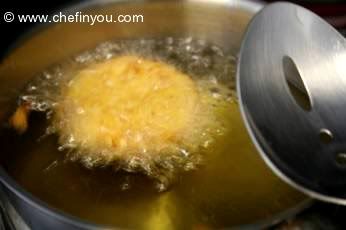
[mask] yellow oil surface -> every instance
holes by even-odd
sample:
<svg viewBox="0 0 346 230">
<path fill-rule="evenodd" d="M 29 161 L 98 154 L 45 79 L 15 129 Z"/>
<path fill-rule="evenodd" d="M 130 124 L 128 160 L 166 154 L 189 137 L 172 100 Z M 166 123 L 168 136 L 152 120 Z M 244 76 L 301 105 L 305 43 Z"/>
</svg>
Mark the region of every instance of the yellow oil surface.
<svg viewBox="0 0 346 230">
<path fill-rule="evenodd" d="M 153 179 L 140 173 L 130 173 L 123 170 L 115 171 L 113 166 L 87 168 L 78 161 L 74 162 L 69 160 L 74 153 L 68 148 L 62 151 L 58 151 L 63 133 L 60 129 L 52 135 L 40 139 L 52 122 L 45 119 L 47 114 L 34 112 L 31 114 L 27 131 L 21 135 L 14 134 L 9 131 L 0 131 L 0 141 L 2 148 L 2 165 L 16 181 L 32 194 L 50 205 L 69 214 L 97 224 L 128 228 L 155 230 L 186 229 L 198 230 L 224 228 L 253 223 L 264 220 L 289 209 L 306 200 L 305 196 L 291 188 L 274 175 L 259 156 L 246 131 L 234 95 L 235 56 L 226 53 L 219 47 L 202 40 L 187 38 L 168 38 L 160 40 L 111 41 L 101 44 L 93 50 L 80 54 L 72 61 L 73 65 L 80 67 L 109 60 L 108 57 L 117 57 L 121 54 L 134 54 L 145 57 L 157 57 L 161 61 L 174 65 L 167 71 L 176 74 L 172 68 L 177 68 L 183 81 L 173 81 L 174 90 L 179 86 L 182 91 L 170 91 L 178 101 L 186 106 L 183 110 L 168 108 L 167 113 L 168 122 L 156 122 L 163 118 L 155 114 L 162 111 L 148 103 L 149 111 L 154 111 L 154 116 L 148 116 L 155 125 L 162 123 L 168 127 L 171 134 L 181 130 L 190 134 L 193 139 L 192 144 L 201 137 L 206 130 L 195 129 L 201 122 L 186 121 L 186 111 L 192 111 L 189 101 L 200 100 L 213 107 L 202 111 L 212 111 L 213 116 L 207 116 L 217 122 L 217 127 L 213 126 L 212 141 L 206 140 L 200 152 L 198 148 L 191 152 L 202 157 L 202 162 L 191 166 L 195 159 L 183 163 L 189 170 L 179 170 L 165 192 L 159 192 Z M 45 111 L 57 103 L 61 103 L 60 93 L 67 80 L 78 80 L 78 78 L 69 78 L 70 69 L 59 68 L 43 73 L 30 84 L 21 99 L 27 99 L 32 102 L 31 107 L 36 111 Z M 76 106 L 62 106 L 80 112 L 97 103 L 100 98 L 94 94 L 95 103 L 89 93 L 95 88 L 108 89 L 103 85 L 108 79 L 104 81 L 94 81 L 87 85 L 87 90 L 80 92 L 72 86 L 70 93 L 76 98 L 87 97 L 86 103 L 81 110 Z M 73 114 L 70 119 L 83 123 L 80 135 L 91 133 L 88 119 L 84 120 Z M 111 139 L 117 143 L 122 143 L 118 137 L 124 134 L 118 130 L 111 130 Z M 158 164 L 158 172 L 169 170 L 173 164 L 168 164 L 164 158 L 165 168 Z M 22 117 L 24 110 L 15 117 L 18 124 L 23 124 Z M 105 93 L 105 98 L 118 97 L 118 93 L 114 96 L 111 89 Z M 138 81 L 139 87 L 133 87 L 134 96 L 140 92 L 142 82 Z M 201 93 L 194 94 L 196 89 L 206 89 L 210 94 Z M 147 85 L 155 86 L 160 77 L 156 75 L 155 79 Z M 160 129 L 154 129 L 159 131 L 158 140 L 172 140 L 163 138 Z M 132 101 L 128 94 L 124 92 L 125 101 Z M 124 127 L 119 121 L 113 128 Z M 170 98 L 164 97 L 162 107 Z M 122 68 L 118 63 L 113 72 Z M 131 116 L 136 118 L 137 114 L 135 109 Z M 194 81 L 192 86 L 186 75 Z M 63 115 L 64 111 L 54 111 Z M 72 132 L 67 129 L 66 136 Z M 171 112 L 176 116 L 168 116 Z M 134 126 L 125 126 L 137 128 L 138 124 Z M 113 107 L 121 106 L 115 103 Z M 98 122 L 96 129 L 101 126 Z M 182 87 L 179 82 L 184 82 Z M 150 139 L 147 144 L 152 144 Z"/>
<path fill-rule="evenodd" d="M 275 176 L 265 164 L 258 154 L 250 140 L 242 121 L 236 101 L 229 103 L 222 114 L 225 118 L 226 135 L 218 136 L 209 148 L 204 160 L 204 164 L 197 170 L 180 174 L 174 184 L 165 192 L 158 192 L 152 185 L 152 181 L 143 175 L 117 172 L 109 168 L 87 169 L 76 162 L 64 161 L 64 154 L 56 150 L 57 138 L 53 136 L 44 139 L 39 142 L 35 141 L 42 133 L 45 127 L 41 119 L 34 114 L 30 123 L 35 127 L 20 137 L 3 138 L 4 152 L 5 159 L 3 163 L 10 174 L 27 190 L 53 207 L 60 209 L 70 214 L 95 223 L 107 225 L 143 229 L 212 229 L 256 222 L 272 216 L 293 207 L 306 199 L 303 195 L 292 189 Z"/>
</svg>

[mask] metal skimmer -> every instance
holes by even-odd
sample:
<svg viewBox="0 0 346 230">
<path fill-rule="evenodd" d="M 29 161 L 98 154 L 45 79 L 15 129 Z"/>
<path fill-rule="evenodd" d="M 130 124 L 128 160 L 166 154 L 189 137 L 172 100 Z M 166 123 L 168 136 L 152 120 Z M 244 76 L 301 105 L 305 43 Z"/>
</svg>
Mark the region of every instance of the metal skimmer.
<svg viewBox="0 0 346 230">
<path fill-rule="evenodd" d="M 242 44 L 237 74 L 238 94 L 242 112 L 246 125 L 255 144 L 268 165 L 272 168 L 274 172 L 291 185 L 312 196 L 319 199 L 340 204 L 346 204 L 346 39 L 322 19 L 308 10 L 290 3 L 276 3 L 270 5 L 257 14 L 250 24 Z"/>
</svg>

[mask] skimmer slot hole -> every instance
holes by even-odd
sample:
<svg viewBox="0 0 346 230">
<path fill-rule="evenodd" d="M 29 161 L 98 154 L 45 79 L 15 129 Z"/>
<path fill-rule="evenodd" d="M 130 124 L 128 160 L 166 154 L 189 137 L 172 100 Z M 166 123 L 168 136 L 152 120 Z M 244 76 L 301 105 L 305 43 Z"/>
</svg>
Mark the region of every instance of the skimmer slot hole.
<svg viewBox="0 0 346 230">
<path fill-rule="evenodd" d="M 302 79 L 298 69 L 292 58 L 288 57 L 289 56 L 284 56 L 283 59 L 283 68 L 286 81 L 287 84 L 291 94 L 295 100 L 298 105 L 303 109 L 307 111 L 311 111 L 312 105 L 311 100 L 309 96 L 308 91 Z"/>
</svg>

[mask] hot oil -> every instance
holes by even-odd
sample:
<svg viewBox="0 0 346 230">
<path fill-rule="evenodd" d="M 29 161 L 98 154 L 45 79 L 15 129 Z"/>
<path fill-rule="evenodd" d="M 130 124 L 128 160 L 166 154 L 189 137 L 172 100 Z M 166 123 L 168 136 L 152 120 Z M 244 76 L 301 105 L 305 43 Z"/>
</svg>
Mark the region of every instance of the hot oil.
<svg viewBox="0 0 346 230">
<path fill-rule="evenodd" d="M 100 45 L 95 49 L 77 56 L 47 71 L 30 83 L 21 99 L 33 101 L 37 111 L 43 111 L 47 113 L 33 113 L 30 119 L 30 128 L 22 137 L 5 132 L 3 139 L 6 157 L 4 163 L 9 173 L 26 189 L 52 206 L 63 210 L 71 214 L 96 223 L 124 227 L 146 229 L 202 229 L 225 227 L 256 222 L 292 207 L 305 199 L 301 194 L 294 191 L 272 174 L 260 158 L 250 140 L 243 125 L 234 93 L 235 59 L 232 55 L 227 54 L 220 48 L 202 40 L 165 38 L 160 40 L 140 40 L 109 42 Z M 223 101 L 218 107 L 218 120 L 223 121 L 222 128 L 214 137 L 212 142 L 206 142 L 203 164 L 199 165 L 196 170 L 176 174 L 175 183 L 165 192 L 158 192 L 154 185 L 154 181 L 143 175 L 119 171 L 115 172 L 111 167 L 101 167 L 88 169 L 78 163 L 69 161 L 66 157 L 68 150 L 58 149 L 57 135 L 48 135 L 42 138 L 49 124 L 45 116 L 51 117 L 51 110 L 59 98 L 59 88 L 71 77 L 70 73 L 92 63 L 105 60 L 126 53 L 134 54 L 161 60 L 175 66 L 209 89 L 212 97 Z M 48 129 L 48 134 L 53 132 Z"/>
</svg>

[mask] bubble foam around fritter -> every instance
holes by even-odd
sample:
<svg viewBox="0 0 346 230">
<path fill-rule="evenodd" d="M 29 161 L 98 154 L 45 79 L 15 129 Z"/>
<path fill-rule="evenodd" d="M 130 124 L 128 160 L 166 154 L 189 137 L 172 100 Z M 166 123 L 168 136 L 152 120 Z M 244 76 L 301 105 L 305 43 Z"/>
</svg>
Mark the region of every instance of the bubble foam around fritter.
<svg viewBox="0 0 346 230">
<path fill-rule="evenodd" d="M 47 134 L 57 134 L 59 138 L 59 150 L 65 150 L 68 159 L 80 162 L 88 168 L 100 167 L 111 164 L 116 169 L 120 169 L 132 172 L 141 172 L 157 180 L 158 190 L 165 190 L 172 182 L 179 171 L 189 171 L 198 167 L 203 161 L 203 157 L 215 138 L 223 133 L 222 121 L 218 121 L 218 113 L 224 111 L 229 101 L 234 99 L 234 58 L 224 54 L 221 48 L 209 44 L 202 40 L 165 38 L 161 40 L 135 40 L 108 42 L 99 45 L 93 50 L 85 52 L 43 73 L 30 83 L 21 97 L 21 101 L 29 102 L 33 110 L 46 112 L 51 124 L 47 129 Z M 78 89 L 67 90 L 75 87 L 76 80 L 80 79 L 83 74 L 92 79 L 92 74 L 85 71 L 91 71 L 97 66 L 104 65 L 103 68 L 109 68 L 103 63 L 114 62 L 112 66 L 120 66 L 119 57 L 127 58 L 133 61 L 143 61 L 159 69 L 166 69 L 171 75 L 175 74 L 182 79 L 183 85 L 175 84 L 171 91 L 179 103 L 175 100 L 162 104 L 168 97 L 162 101 L 157 100 L 159 106 L 163 107 L 173 102 L 173 107 L 180 112 L 161 109 L 168 112 L 162 119 L 169 119 L 164 123 L 166 127 L 159 127 L 160 122 L 155 123 L 157 129 L 143 129 L 149 124 L 143 124 L 148 118 L 148 114 L 143 116 L 143 112 L 149 112 L 159 113 L 159 108 L 153 106 L 147 110 L 134 106 L 138 113 L 130 118 L 136 120 L 135 125 L 124 125 L 118 121 L 118 126 L 113 124 L 113 128 L 121 127 L 122 131 L 113 131 L 105 138 L 93 136 L 90 140 L 92 130 L 109 131 L 109 127 L 100 125 L 102 121 L 98 120 L 95 127 L 90 129 L 87 125 L 91 120 L 81 118 L 92 104 L 97 104 L 97 96 L 91 93 L 98 83 L 100 88 L 111 90 L 104 95 L 103 101 L 110 97 L 114 97 L 119 100 L 119 95 L 110 93 L 115 87 L 107 76 L 103 80 L 90 82 L 82 93 Z M 127 120 L 125 115 L 116 112 L 127 110 L 120 106 L 112 110 L 109 104 L 101 109 L 106 109 L 105 113 L 109 122 L 114 112 L 114 118 Z M 87 98 L 88 103 L 82 106 L 73 104 L 73 100 L 66 100 L 67 91 L 78 98 Z M 140 89 L 133 86 L 133 94 L 144 93 Z M 152 123 L 159 118 L 153 116 L 149 117 Z M 155 88 L 155 81 L 149 81 L 149 85 Z M 185 89 L 177 93 L 177 86 Z M 142 124 L 142 129 L 138 131 L 138 124 Z M 84 127 L 79 132 L 77 127 Z M 142 72 L 141 67 L 134 66 Z M 128 100 L 125 93 L 122 97 Z M 92 140 L 100 139 L 100 143 Z M 179 93 L 187 94 L 182 97 Z M 137 84 L 145 84 L 144 81 Z M 142 122 L 141 116 L 145 118 Z M 88 113 L 95 113 L 95 110 Z M 169 131 L 167 135 L 167 126 Z"/>
</svg>

